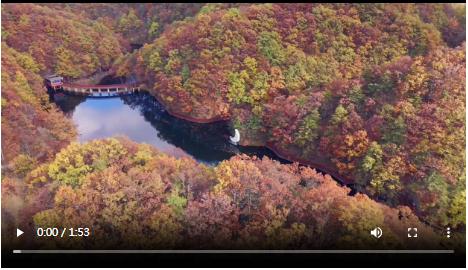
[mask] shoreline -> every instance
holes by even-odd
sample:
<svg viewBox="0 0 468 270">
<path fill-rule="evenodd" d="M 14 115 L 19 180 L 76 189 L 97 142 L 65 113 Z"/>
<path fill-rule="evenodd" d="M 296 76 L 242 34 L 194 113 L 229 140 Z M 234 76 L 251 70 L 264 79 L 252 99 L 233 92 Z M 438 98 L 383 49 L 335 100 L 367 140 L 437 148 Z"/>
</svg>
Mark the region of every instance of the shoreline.
<svg viewBox="0 0 468 270">
<path fill-rule="evenodd" d="M 226 121 L 230 119 L 229 117 L 215 117 L 207 119 L 193 118 L 195 117 L 186 116 L 176 112 L 170 110 L 166 104 L 156 95 L 152 94 L 151 92 L 147 91 L 150 95 L 154 97 L 159 103 L 163 105 L 164 109 L 172 116 L 191 122 L 203 124 L 213 123 L 215 122 Z"/>
<path fill-rule="evenodd" d="M 339 175 L 337 172 L 325 165 L 307 160 L 295 157 L 290 154 L 286 153 L 285 152 L 280 150 L 269 142 L 268 141 L 264 147 L 268 148 L 269 149 L 273 152 L 279 157 L 286 160 L 293 162 L 297 162 L 301 165 L 303 165 L 311 167 L 318 170 L 324 174 L 330 175 L 331 177 L 344 185 L 352 184 L 353 182 L 352 180 L 346 177 Z"/>
<path fill-rule="evenodd" d="M 274 146 L 270 141 L 265 144 L 255 146 L 263 147 L 267 148 L 280 158 L 292 162 L 296 162 L 304 166 L 308 166 L 313 168 L 326 175 L 328 175 L 334 179 L 341 184 L 346 186 L 354 182 L 350 179 L 341 175 L 334 169 L 330 168 L 326 165 L 299 158 L 290 153 L 288 153 L 284 150 L 280 150 L 277 146 Z M 147 90 L 145 90 L 148 94 L 154 97 L 164 108 L 168 114 L 174 117 L 190 122 L 202 124 L 206 124 L 230 120 L 230 117 L 221 117 L 221 116 L 205 119 L 197 118 L 189 116 L 184 115 L 180 113 L 172 111 L 161 99 L 160 97 L 152 93 Z M 102 75 L 106 76 L 114 74 L 109 70 L 107 71 L 98 73 L 90 77 Z M 143 85 L 141 85 L 143 89 L 148 88 Z M 84 78 L 84 80 L 90 80 L 89 76 L 88 78 Z M 250 145 L 244 145 L 247 146 L 252 146 Z"/>
<path fill-rule="evenodd" d="M 334 170 L 325 165 L 300 158 L 296 157 L 289 153 L 287 153 L 283 150 L 281 150 L 270 142 L 268 142 L 264 145 L 259 145 L 260 147 L 264 147 L 272 151 L 276 155 L 280 158 L 292 162 L 296 162 L 302 165 L 311 167 L 326 175 L 328 175 L 342 184 L 346 186 L 353 183 L 353 182 L 350 178 L 342 176 Z M 195 118 L 171 111 L 159 97 L 148 92 L 151 96 L 155 97 L 157 101 L 163 105 L 165 110 L 172 116 L 191 122 L 197 123 L 204 124 L 212 123 L 222 121 L 226 121 L 230 119 L 229 117 L 216 117 L 207 119 L 203 119 Z M 250 146 L 249 144 L 244 146 Z"/>
</svg>

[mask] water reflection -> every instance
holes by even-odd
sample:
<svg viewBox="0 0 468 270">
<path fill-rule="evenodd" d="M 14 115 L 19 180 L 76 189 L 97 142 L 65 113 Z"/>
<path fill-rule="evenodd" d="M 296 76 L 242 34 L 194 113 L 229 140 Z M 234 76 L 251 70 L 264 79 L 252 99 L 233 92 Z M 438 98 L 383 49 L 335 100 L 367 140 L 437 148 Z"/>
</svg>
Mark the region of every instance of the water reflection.
<svg viewBox="0 0 468 270">
<path fill-rule="evenodd" d="M 199 161 L 210 165 L 214 165 L 239 153 L 261 156 L 266 155 L 277 159 L 273 153 L 267 149 L 259 147 L 238 147 L 228 143 L 229 128 L 226 122 L 221 122 L 206 124 L 193 123 L 171 116 L 157 100 L 146 92 L 113 98 L 92 98 L 64 95 L 59 93 L 54 95 L 53 99 L 66 114 L 73 119 L 78 129 L 80 142 L 120 135 L 124 135 L 137 142 L 150 144 L 162 151 L 177 157 L 190 156 Z"/>
<path fill-rule="evenodd" d="M 49 90 L 50 99 L 58 105 L 67 116 L 71 117 L 78 127 L 79 140 L 83 142 L 94 139 L 124 135 L 137 142 L 151 144 L 160 150 L 176 157 L 190 156 L 200 162 L 211 165 L 215 165 L 221 161 L 229 158 L 236 154 L 242 153 L 252 156 L 262 157 L 266 156 L 284 163 L 292 163 L 279 157 L 266 147 L 251 147 L 235 146 L 229 143 L 228 139 L 231 134 L 226 122 L 203 124 L 192 123 L 172 116 L 166 112 L 163 106 L 152 96 L 145 92 L 136 93 L 124 96 L 116 97 L 97 98 L 68 95 Z M 131 83 L 137 82 L 135 77 L 126 78 L 109 75 L 101 79 L 99 84 L 104 85 L 108 84 Z M 356 188 L 349 186 L 354 192 Z"/>
<path fill-rule="evenodd" d="M 69 116 L 73 115 L 73 113 L 75 109 L 78 105 L 86 100 L 86 97 L 78 96 L 67 95 L 64 93 L 59 92 L 57 93 L 49 91 L 50 97 L 52 101 L 56 103 L 61 110 L 65 113 L 65 115 Z"/>
<path fill-rule="evenodd" d="M 193 123 L 180 119 L 176 118 L 168 114 L 160 103 L 155 98 L 145 92 L 123 97 L 121 98 L 128 107 L 140 112 L 144 119 L 149 122 L 154 129 L 158 131 L 158 137 L 167 143 L 178 147 L 182 149 L 187 153 L 200 161 L 208 163 L 216 163 L 222 160 L 230 158 L 233 155 L 239 153 L 238 149 L 227 141 L 229 135 L 229 131 L 226 122 L 221 122 L 206 124 Z"/>
</svg>

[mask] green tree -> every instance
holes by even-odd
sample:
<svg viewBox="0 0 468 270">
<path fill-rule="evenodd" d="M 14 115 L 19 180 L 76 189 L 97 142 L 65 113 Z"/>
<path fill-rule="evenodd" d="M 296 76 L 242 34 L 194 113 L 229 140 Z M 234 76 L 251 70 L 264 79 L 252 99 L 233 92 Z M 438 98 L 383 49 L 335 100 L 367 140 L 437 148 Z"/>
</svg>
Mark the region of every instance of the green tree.
<svg viewBox="0 0 468 270">
<path fill-rule="evenodd" d="M 292 93 L 296 93 L 302 91 L 306 86 L 306 77 L 308 76 L 305 67 L 303 60 L 296 63 L 296 64 L 289 66 L 285 73 L 285 81 L 287 90 Z"/>
<path fill-rule="evenodd" d="M 245 58 L 243 62 L 246 67 L 249 74 L 257 74 L 257 64 L 258 66 L 256 59 L 248 56 L 248 57 Z"/>
<path fill-rule="evenodd" d="M 365 156 L 362 161 L 361 166 L 362 171 L 367 172 L 371 172 L 376 168 L 381 166 L 382 164 L 382 158 L 383 152 L 381 146 L 376 142 L 372 142 L 370 145 L 368 150 Z"/>
<path fill-rule="evenodd" d="M 251 104 L 255 103 L 266 98 L 267 96 L 270 85 L 268 82 L 269 81 L 269 77 L 267 73 L 265 72 L 259 72 L 254 78 L 253 88 L 252 88 L 250 92 L 251 100 Z"/>
<path fill-rule="evenodd" d="M 150 54 L 149 59 L 149 60 L 148 64 L 150 68 L 154 71 L 159 71 L 161 70 L 163 66 L 163 62 L 158 51 L 154 51 L 154 52 Z"/>
<path fill-rule="evenodd" d="M 348 112 L 340 103 L 336 108 L 334 113 L 331 118 L 330 123 L 335 126 L 341 123 L 346 120 L 348 113 Z"/>
<path fill-rule="evenodd" d="M 307 81 L 307 85 L 312 87 L 317 86 L 322 86 L 327 84 L 339 75 L 337 63 L 333 58 L 329 58 L 317 56 L 307 56 L 305 64 L 305 70 L 308 76 Z"/>
<path fill-rule="evenodd" d="M 314 109 L 304 118 L 299 128 L 295 135 L 295 141 L 299 146 L 306 147 L 309 151 L 312 145 L 313 149 L 313 144 L 319 135 L 320 121 L 320 115 L 318 109 Z"/>
<path fill-rule="evenodd" d="M 158 30 L 159 32 L 159 27 L 160 27 L 158 22 L 156 21 L 152 21 L 149 27 L 148 34 L 150 38 L 152 38 L 156 37 Z"/>
<path fill-rule="evenodd" d="M 262 55 L 268 59 L 272 65 L 277 66 L 282 64 L 285 60 L 285 54 L 283 46 L 281 44 L 281 38 L 277 32 L 269 32 L 264 31 L 260 35 L 257 45 Z"/>
<path fill-rule="evenodd" d="M 174 73 L 180 69 L 182 63 L 181 58 L 179 54 L 179 50 L 178 49 L 174 49 L 169 52 L 169 58 L 165 67 L 164 66 L 165 72 L 170 74 Z"/>
<path fill-rule="evenodd" d="M 184 208 L 186 207 L 188 199 L 182 196 L 181 197 L 179 190 L 181 189 L 177 186 L 176 186 L 171 193 L 167 200 L 168 204 L 171 206 L 175 214 L 179 216 L 183 214 Z"/>
<path fill-rule="evenodd" d="M 386 124 L 383 129 L 383 134 L 382 138 L 383 142 L 388 143 L 394 143 L 398 145 L 402 145 L 404 143 L 406 136 L 406 125 L 404 120 L 402 116 L 401 115 L 395 118 L 388 118 Z"/>
<path fill-rule="evenodd" d="M 231 72 L 228 77 L 229 86 L 229 90 L 227 96 L 229 101 L 234 103 L 239 104 L 245 100 L 246 98 L 245 75 L 235 72 Z"/>
</svg>

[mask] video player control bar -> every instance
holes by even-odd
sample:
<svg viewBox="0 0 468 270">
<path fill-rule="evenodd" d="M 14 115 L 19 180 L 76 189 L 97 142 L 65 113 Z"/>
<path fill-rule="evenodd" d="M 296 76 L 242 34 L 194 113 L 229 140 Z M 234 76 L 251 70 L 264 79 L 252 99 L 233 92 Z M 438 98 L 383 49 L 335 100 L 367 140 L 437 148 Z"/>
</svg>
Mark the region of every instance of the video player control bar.
<svg viewBox="0 0 468 270">
<path fill-rule="evenodd" d="M 172 253 L 185 254 L 204 254 L 217 253 L 236 254 L 241 253 L 245 254 L 250 253 L 256 253 L 258 254 L 263 253 L 267 254 L 271 253 L 282 254 L 280 253 L 289 254 L 293 254 L 308 253 L 312 254 L 316 253 L 327 254 L 335 254 L 339 253 L 358 254 L 372 253 L 377 254 L 393 254 L 391 253 L 410 254 L 417 253 L 421 254 L 425 253 L 438 254 L 443 254 L 454 253 L 454 250 L 13 250 L 13 253 L 17 254 L 24 253 L 49 254 L 58 253 L 81 254 L 123 254 L 127 253 L 136 254 L 166 253 L 168 254 Z"/>
</svg>

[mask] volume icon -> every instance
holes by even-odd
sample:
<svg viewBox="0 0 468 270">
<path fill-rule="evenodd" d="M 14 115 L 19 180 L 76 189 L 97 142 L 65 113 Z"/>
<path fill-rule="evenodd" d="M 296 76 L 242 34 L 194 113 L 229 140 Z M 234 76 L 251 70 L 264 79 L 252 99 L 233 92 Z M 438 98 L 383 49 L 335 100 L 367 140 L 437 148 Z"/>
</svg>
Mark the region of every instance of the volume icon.
<svg viewBox="0 0 468 270">
<path fill-rule="evenodd" d="M 374 229 L 370 231 L 370 234 L 377 238 L 380 238 L 382 236 L 383 232 L 381 228 L 379 227 L 378 227 L 374 228 Z"/>
</svg>

